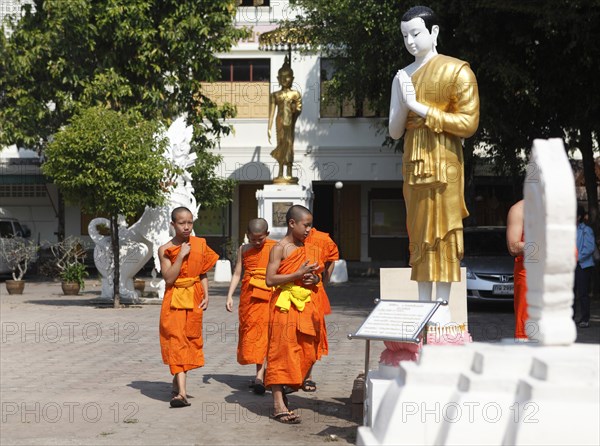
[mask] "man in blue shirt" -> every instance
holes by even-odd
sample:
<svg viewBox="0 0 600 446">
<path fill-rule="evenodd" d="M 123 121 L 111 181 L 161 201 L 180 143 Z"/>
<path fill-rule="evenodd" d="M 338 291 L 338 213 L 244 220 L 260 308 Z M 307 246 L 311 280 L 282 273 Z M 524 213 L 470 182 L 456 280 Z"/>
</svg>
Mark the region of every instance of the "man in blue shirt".
<svg viewBox="0 0 600 446">
<path fill-rule="evenodd" d="M 585 223 L 587 219 L 587 213 L 583 207 L 579 206 L 577 212 L 577 230 L 576 234 L 577 256 L 577 264 L 575 272 L 575 286 L 574 284 L 575 299 L 573 307 L 575 316 L 576 303 L 579 302 L 580 310 L 580 318 L 578 324 L 580 328 L 589 328 L 590 310 L 589 286 L 594 264 L 593 254 L 595 247 L 595 237 L 592 228 Z"/>
</svg>

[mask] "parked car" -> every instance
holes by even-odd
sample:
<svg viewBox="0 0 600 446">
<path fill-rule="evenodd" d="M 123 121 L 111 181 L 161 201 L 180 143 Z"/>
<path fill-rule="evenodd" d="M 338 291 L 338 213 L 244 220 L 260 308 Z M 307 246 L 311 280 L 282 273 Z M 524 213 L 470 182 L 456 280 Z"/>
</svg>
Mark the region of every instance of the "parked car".
<svg viewBox="0 0 600 446">
<path fill-rule="evenodd" d="M 462 263 L 467 269 L 467 297 L 472 300 L 489 301 L 512 301 L 514 297 L 514 259 L 508 252 L 506 241 L 506 226 L 486 226 L 484 227 L 464 227 L 464 237 L 465 249 Z"/>
<path fill-rule="evenodd" d="M 31 236 L 31 231 L 26 226 L 21 224 L 16 218 L 8 217 L 0 215 L 0 238 L 0 242 L 3 242 L 13 238 L 27 238 Z M 8 275 L 12 271 L 5 259 L 0 254 L 0 275 Z"/>
</svg>

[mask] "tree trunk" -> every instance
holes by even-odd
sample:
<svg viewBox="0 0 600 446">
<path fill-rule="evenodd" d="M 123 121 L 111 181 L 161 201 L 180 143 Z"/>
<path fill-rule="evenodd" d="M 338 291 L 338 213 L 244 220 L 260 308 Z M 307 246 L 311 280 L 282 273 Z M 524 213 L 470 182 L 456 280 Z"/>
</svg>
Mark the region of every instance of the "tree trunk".
<svg viewBox="0 0 600 446">
<path fill-rule="evenodd" d="M 118 220 L 118 215 L 113 215 L 110 220 L 111 222 L 111 242 L 113 254 L 114 267 L 113 282 L 113 288 L 114 308 L 120 308 L 120 296 L 119 292 L 120 274 L 120 256 Z"/>
<path fill-rule="evenodd" d="M 588 224 L 592 227 L 596 235 L 600 234 L 600 225 L 597 184 L 597 179 L 595 169 L 594 155 L 592 141 L 592 133 L 590 127 L 584 126 L 581 128 L 580 149 L 582 155 L 584 176 L 588 205 L 589 220 Z"/>
<path fill-rule="evenodd" d="M 58 200 L 57 201 L 58 226 L 57 229 L 57 241 L 60 242 L 64 241 L 65 237 L 65 204 L 63 196 L 59 188 L 57 191 Z"/>
</svg>

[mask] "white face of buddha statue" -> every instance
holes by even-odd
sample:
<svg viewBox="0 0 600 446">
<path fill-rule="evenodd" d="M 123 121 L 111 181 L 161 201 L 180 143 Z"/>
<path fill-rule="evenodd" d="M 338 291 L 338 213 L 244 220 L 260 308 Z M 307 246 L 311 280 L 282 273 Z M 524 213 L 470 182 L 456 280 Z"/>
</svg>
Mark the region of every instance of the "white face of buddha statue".
<svg viewBox="0 0 600 446">
<path fill-rule="evenodd" d="M 405 46 L 409 52 L 409 53 L 417 58 L 423 58 L 431 52 L 436 52 L 435 48 L 439 29 L 437 25 L 433 25 L 431 33 L 427 28 L 422 18 L 417 17 L 405 22 L 406 21 L 401 22 L 401 31 L 403 35 Z"/>
</svg>

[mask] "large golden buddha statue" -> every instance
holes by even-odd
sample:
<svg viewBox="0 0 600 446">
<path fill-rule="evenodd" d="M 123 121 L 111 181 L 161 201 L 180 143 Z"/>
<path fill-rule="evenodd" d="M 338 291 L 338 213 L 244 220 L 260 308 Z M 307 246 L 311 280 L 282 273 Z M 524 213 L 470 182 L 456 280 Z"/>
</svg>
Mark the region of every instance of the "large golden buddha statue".
<svg viewBox="0 0 600 446">
<path fill-rule="evenodd" d="M 463 219 L 469 215 L 464 201 L 463 139 L 472 136 L 477 129 L 479 120 L 479 99 L 476 79 L 467 62 L 437 53 L 436 47 L 439 28 L 435 14 L 431 9 L 423 6 L 416 6 L 408 10 L 402 18 L 401 28 L 406 48 L 415 58 L 414 62 L 400 70 L 393 80 L 389 119 L 389 134 L 396 140 L 404 135 L 403 169 L 404 179 L 403 191 L 406 205 L 410 251 L 411 279 L 418 282 L 420 300 L 431 300 L 433 282 L 437 283 L 435 299 L 449 300 L 451 282 L 460 281 L 460 261 L 463 256 Z"/>
</svg>

